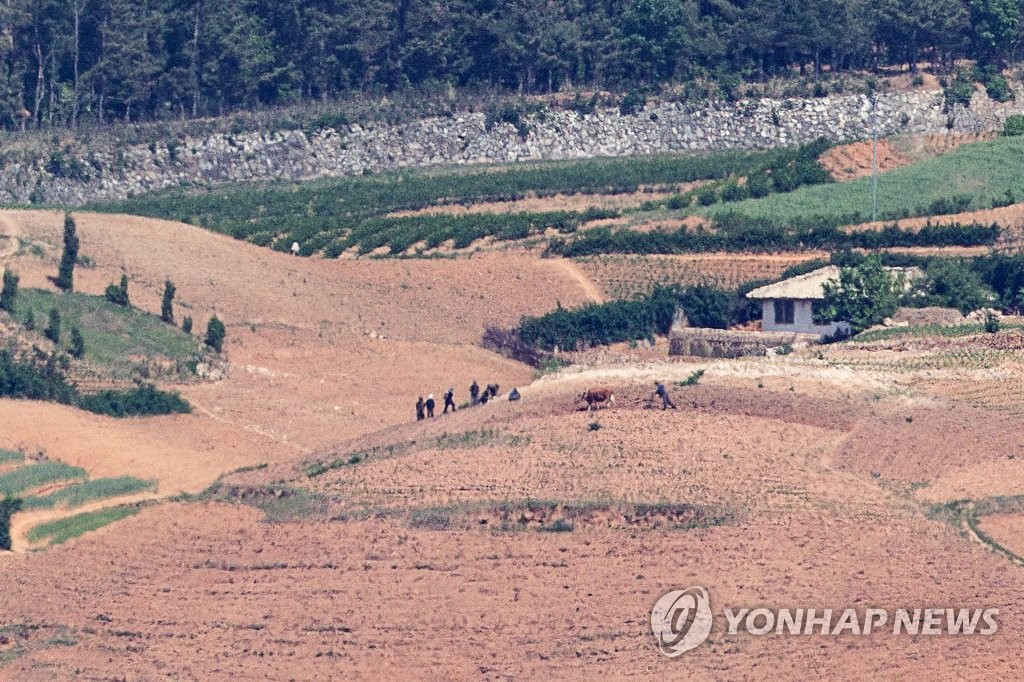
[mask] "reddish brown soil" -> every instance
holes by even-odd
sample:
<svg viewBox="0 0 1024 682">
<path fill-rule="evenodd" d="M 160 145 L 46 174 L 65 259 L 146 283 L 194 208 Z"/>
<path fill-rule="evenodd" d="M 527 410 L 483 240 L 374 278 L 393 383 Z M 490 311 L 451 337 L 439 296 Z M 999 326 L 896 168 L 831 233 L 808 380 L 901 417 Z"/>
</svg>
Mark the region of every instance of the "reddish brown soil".
<svg viewBox="0 0 1024 682">
<path fill-rule="evenodd" d="M 869 140 L 834 147 L 825 152 L 818 160 L 836 181 L 846 181 L 872 174 L 873 143 Z M 877 171 L 884 172 L 912 164 L 913 159 L 898 152 L 888 140 L 882 139 L 877 142 Z"/>
<path fill-rule="evenodd" d="M 0 447 L 42 448 L 97 475 L 124 473 L 160 479 L 159 493 L 199 489 L 238 466 L 268 463 L 267 468 L 226 475 L 206 499 L 149 505 L 136 516 L 39 553 L 0 555 L 0 676 L 12 678 L 373 679 L 402 676 L 453 679 L 679 677 L 714 679 L 898 677 L 952 679 L 967 669 L 1000 679 L 1014 678 L 1024 631 L 1022 568 L 943 522 L 929 519 L 930 503 L 1024 492 L 1019 416 L 1024 410 L 1022 349 L 1009 332 L 986 341 L 856 344 L 797 349 L 791 355 L 716 361 L 665 357 L 664 339 L 652 349 L 615 348 L 576 354 L 577 366 L 532 382 L 533 370 L 474 347 L 484 325 L 595 299 L 588 275 L 568 263 L 504 254 L 436 261 L 329 261 L 294 259 L 173 223 L 83 214 L 79 222 L 84 252 L 97 266 L 79 271 L 81 288 L 96 293 L 127 269 L 138 304 L 156 311 L 163 278 L 171 275 L 200 328 L 213 310 L 229 322 L 229 378 L 185 388 L 196 415 L 119 422 L 46 405 L 0 401 Z M 677 662 L 660 658 L 647 627 L 651 605 L 666 589 L 706 585 L 718 616 L 724 606 L 847 608 L 998 607 L 1000 630 L 994 637 L 813 637 L 728 635 L 720 616 L 709 641 Z M 472 378 L 503 385 L 498 401 L 422 423 L 409 420 L 414 396 L 454 384 L 460 403 Z M 7 213 L 23 238 L 55 246 L 61 229 L 59 214 Z M 55 247 L 41 258 L 25 253 L 12 260 L 27 285 L 42 286 L 55 264 Z M 600 385 L 616 391 L 616 407 L 589 413 L 580 410 L 579 391 Z M 655 511 L 638 524 L 623 516 L 642 502 L 704 511 L 690 516 Z M 654 380 L 665 381 L 679 410 L 652 409 Z M 588 508 L 569 532 L 545 532 L 558 514 Z M 1010 545 L 1015 526 L 994 517 L 983 527 Z M 699 368 L 707 371 L 697 386 L 678 385 Z M 524 522 L 501 528 L 498 520 L 521 512 Z M 313 477 L 308 465 L 344 463 Z M 269 524 L 254 506 L 291 521 Z M 523 393 L 517 404 L 503 397 L 513 384 Z M 672 527 L 680 518 L 694 521 L 691 530 Z M 539 517 L 528 500 L 547 500 Z"/>
<path fill-rule="evenodd" d="M 877 141 L 876 168 L 880 173 L 899 168 L 951 151 L 962 145 L 994 139 L 996 133 L 941 133 L 893 139 L 881 139 Z M 871 175 L 872 170 L 873 143 L 870 139 L 833 147 L 819 157 L 820 164 L 838 181 L 845 181 Z"/>
</svg>

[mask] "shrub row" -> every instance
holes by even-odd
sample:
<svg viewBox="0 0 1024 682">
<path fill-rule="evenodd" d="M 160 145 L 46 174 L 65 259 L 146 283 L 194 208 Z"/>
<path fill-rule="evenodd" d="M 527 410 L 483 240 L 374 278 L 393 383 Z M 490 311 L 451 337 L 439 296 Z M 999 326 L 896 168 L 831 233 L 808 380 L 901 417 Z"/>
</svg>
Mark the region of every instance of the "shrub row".
<svg viewBox="0 0 1024 682">
<path fill-rule="evenodd" d="M 1000 232 L 998 225 L 928 225 L 916 231 L 889 225 L 879 230 L 847 232 L 834 225 L 815 226 L 783 224 L 767 219 L 730 215 L 714 231 L 681 229 L 673 231 L 658 230 L 644 233 L 624 229 L 615 231 L 609 228 L 596 228 L 572 239 L 552 240 L 547 253 L 571 257 L 613 253 L 636 254 L 666 254 L 723 251 L 728 252 L 769 252 L 814 249 L 837 250 L 858 248 L 873 249 L 888 247 L 941 246 L 974 246 L 995 244 Z"/>
<path fill-rule="evenodd" d="M 580 308 L 569 310 L 559 306 L 555 311 L 539 317 L 525 317 L 520 321 L 519 334 L 524 343 L 546 350 L 560 349 L 569 350 L 592 346 L 651 337 L 656 333 L 667 333 L 671 326 L 677 303 L 677 291 L 672 288 L 659 287 L 647 296 L 598 304 L 589 304 Z"/>
<path fill-rule="evenodd" d="M 492 237 L 500 241 L 525 239 L 552 227 L 562 233 L 573 233 L 582 222 L 619 216 L 617 211 L 591 209 L 585 212 L 555 212 L 539 213 L 448 215 L 429 215 L 395 218 L 375 218 L 359 223 L 342 236 L 336 237 L 324 250 L 327 257 L 336 257 L 349 248 L 357 247 L 361 255 L 388 246 L 390 254 L 397 255 L 420 243 L 429 249 L 437 247 L 446 241 L 452 240 L 454 248 L 461 249 L 484 237 Z M 273 244 L 275 249 L 284 250 L 290 246 L 289 236 Z M 307 240 L 304 246 L 321 248 L 320 240 L 311 242 Z"/>
<path fill-rule="evenodd" d="M 649 202 L 644 205 L 645 209 L 652 210 L 663 206 L 672 210 L 688 209 L 695 203 L 700 206 L 710 206 L 719 202 L 728 203 L 763 197 L 775 192 L 790 192 L 802 186 L 833 182 L 832 177 L 817 159 L 833 144 L 825 139 L 813 143 L 796 148 L 785 148 L 777 150 L 776 154 L 763 158 L 742 172 L 747 180 L 742 184 L 734 177 L 720 180 L 658 202 Z"/>
<path fill-rule="evenodd" d="M 94 394 L 80 395 L 74 385 L 68 381 L 62 370 L 57 355 L 51 355 L 45 358 L 33 357 L 16 357 L 10 350 L 0 350 L 0 397 L 45 401 L 75 406 L 91 412 L 117 417 L 187 413 L 191 409 L 187 402 L 176 393 L 159 390 L 149 384 L 127 390 L 110 390 Z"/>
</svg>

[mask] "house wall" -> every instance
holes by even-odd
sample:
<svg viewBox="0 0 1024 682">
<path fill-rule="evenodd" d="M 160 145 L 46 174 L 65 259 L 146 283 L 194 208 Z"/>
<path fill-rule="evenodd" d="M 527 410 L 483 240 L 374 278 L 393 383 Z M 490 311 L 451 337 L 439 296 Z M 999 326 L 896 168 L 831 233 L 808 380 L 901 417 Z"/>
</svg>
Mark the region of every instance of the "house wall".
<svg viewBox="0 0 1024 682">
<path fill-rule="evenodd" d="M 779 324 L 775 323 L 774 306 L 775 300 L 767 299 L 762 302 L 762 330 L 814 334 L 819 335 L 834 334 L 839 328 L 849 331 L 849 324 L 845 322 L 835 322 L 825 325 L 816 325 L 813 320 L 813 300 L 794 300 L 794 324 Z"/>
</svg>

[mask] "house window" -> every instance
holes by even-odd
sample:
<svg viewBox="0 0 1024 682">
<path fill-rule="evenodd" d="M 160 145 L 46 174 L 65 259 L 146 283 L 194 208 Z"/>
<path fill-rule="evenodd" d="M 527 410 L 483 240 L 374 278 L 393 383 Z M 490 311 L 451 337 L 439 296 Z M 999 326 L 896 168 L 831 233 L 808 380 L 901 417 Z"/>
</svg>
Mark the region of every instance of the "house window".
<svg viewBox="0 0 1024 682">
<path fill-rule="evenodd" d="M 774 318 L 775 324 L 781 324 L 790 325 L 794 324 L 794 301 L 790 300 L 776 300 L 774 303 Z"/>
</svg>

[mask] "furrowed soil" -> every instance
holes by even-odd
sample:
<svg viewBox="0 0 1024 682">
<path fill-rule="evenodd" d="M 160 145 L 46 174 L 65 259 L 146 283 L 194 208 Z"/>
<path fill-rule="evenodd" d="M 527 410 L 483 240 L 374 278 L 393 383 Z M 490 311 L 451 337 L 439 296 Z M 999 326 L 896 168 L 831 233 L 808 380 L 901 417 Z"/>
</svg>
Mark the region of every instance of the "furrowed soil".
<svg viewBox="0 0 1024 682">
<path fill-rule="evenodd" d="M 88 266 L 77 269 L 79 288 L 95 294 L 127 272 L 134 304 L 156 312 L 165 277 L 177 283 L 180 316 L 191 313 L 199 330 L 213 312 L 228 323 L 229 375 L 219 382 L 194 382 L 181 389 L 197 409 L 190 415 L 118 421 L 42 404 L 0 400 L 1 447 L 46 452 L 99 476 L 128 475 L 159 480 L 159 494 L 208 492 L 147 505 L 136 515 L 43 551 L 0 554 L 0 676 L 12 679 L 187 678 L 377 679 L 399 675 L 445 679 L 678 677 L 717 679 L 896 677 L 952 679 L 967 668 L 989 678 L 1013 679 L 1024 638 L 1024 569 L 940 512 L 951 504 L 1024 493 L 1022 351 L 1016 331 L 963 339 L 881 341 L 794 349 L 791 355 L 716 361 L 668 357 L 664 338 L 652 348 L 615 347 L 574 354 L 577 365 L 537 379 L 533 370 L 477 347 L 485 324 L 512 325 L 523 315 L 579 305 L 604 295 L 585 266 L 507 253 L 438 260 L 320 260 L 288 257 L 179 224 L 125 217 L 76 215 Z M 987 637 L 893 635 L 890 624 L 868 636 L 730 635 L 721 609 L 759 606 L 803 608 L 999 608 L 999 632 Z M 661 593 L 695 584 L 708 588 L 717 620 L 708 641 L 677 662 L 660 656 L 649 628 L 650 609 Z M 62 216 L 55 213 L 6 212 L 22 239 L 18 253 L 5 259 L 27 286 L 47 287 L 57 259 Z M 416 396 L 453 387 L 461 404 L 471 380 L 501 384 L 497 400 L 419 423 L 410 418 Z M 1008 547 L 1021 547 L 1016 513 L 982 517 L 981 531 Z M 588 413 L 578 394 L 602 386 L 616 393 L 616 405 Z M 664 381 L 678 410 L 662 410 L 652 394 L 655 381 Z M 523 399 L 506 400 L 515 385 Z"/>
</svg>

